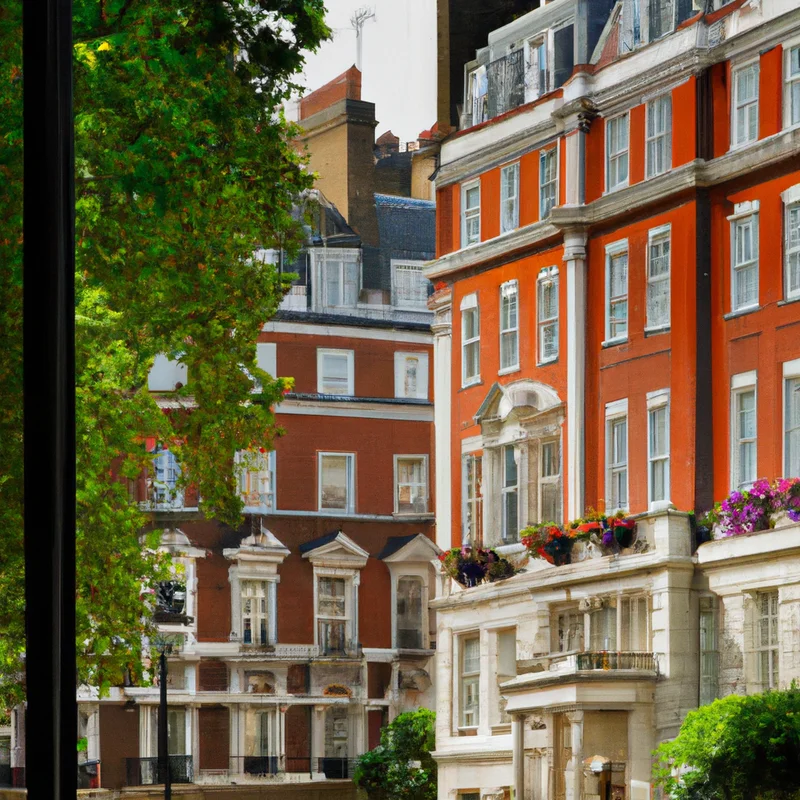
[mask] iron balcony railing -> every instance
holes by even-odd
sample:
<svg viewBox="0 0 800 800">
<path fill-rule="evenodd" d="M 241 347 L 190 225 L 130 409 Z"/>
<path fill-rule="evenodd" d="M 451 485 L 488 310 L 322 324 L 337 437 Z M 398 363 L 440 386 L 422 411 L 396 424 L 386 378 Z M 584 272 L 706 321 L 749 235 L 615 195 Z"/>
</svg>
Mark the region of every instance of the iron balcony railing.
<svg viewBox="0 0 800 800">
<path fill-rule="evenodd" d="M 163 782 L 159 774 L 158 757 L 147 757 L 143 758 L 126 758 L 126 786 L 132 786 L 156 785 Z M 176 784 L 181 783 L 185 784 L 193 782 L 193 760 L 191 755 L 170 755 L 168 759 L 169 763 L 169 771 L 171 782 Z"/>
<path fill-rule="evenodd" d="M 488 115 L 490 119 L 500 115 L 521 105 L 525 102 L 525 75 L 524 52 L 520 49 L 489 63 L 487 67 L 488 87 Z"/>
<path fill-rule="evenodd" d="M 643 652 L 590 651 L 576 654 L 576 666 L 579 671 L 606 670 L 632 670 L 657 671 L 657 660 L 655 654 Z"/>
<path fill-rule="evenodd" d="M 345 757 L 324 757 L 318 759 L 317 769 L 318 773 L 322 773 L 328 779 L 352 779 L 354 774 L 357 759 L 349 759 Z"/>
</svg>

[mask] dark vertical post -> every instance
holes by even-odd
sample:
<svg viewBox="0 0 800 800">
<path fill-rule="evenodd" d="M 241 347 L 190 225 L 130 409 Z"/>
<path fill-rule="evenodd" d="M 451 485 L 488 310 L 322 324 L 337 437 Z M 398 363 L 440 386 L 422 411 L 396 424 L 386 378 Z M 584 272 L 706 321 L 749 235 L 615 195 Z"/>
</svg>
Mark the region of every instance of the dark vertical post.
<svg viewBox="0 0 800 800">
<path fill-rule="evenodd" d="M 164 784 L 164 800 L 171 800 L 171 780 L 168 745 L 167 692 L 167 662 L 166 651 L 162 651 L 159 658 L 160 672 L 160 698 L 158 724 L 158 761 L 159 781 Z"/>
<path fill-rule="evenodd" d="M 64 800 L 75 797 L 77 786 L 77 742 L 75 603 L 74 232 L 71 0 L 24 0 L 23 7 L 24 149 L 24 272 L 24 524 L 26 576 L 26 676 L 28 705 L 26 739 L 28 797 L 32 800 Z"/>
</svg>

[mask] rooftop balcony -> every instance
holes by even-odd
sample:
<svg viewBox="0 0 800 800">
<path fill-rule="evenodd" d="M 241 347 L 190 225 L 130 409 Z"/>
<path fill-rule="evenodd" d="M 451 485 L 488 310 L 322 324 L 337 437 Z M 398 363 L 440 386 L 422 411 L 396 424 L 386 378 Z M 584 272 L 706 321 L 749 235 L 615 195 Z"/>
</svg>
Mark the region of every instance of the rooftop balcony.
<svg viewBox="0 0 800 800">
<path fill-rule="evenodd" d="M 599 673 L 613 673 L 620 676 L 624 673 L 629 673 L 638 678 L 644 674 L 654 678 L 658 672 L 658 663 L 656 655 L 648 652 L 585 651 L 571 654 L 552 654 L 541 658 L 518 661 L 518 673 L 545 682 L 556 681 L 565 678 L 595 677 Z"/>
</svg>

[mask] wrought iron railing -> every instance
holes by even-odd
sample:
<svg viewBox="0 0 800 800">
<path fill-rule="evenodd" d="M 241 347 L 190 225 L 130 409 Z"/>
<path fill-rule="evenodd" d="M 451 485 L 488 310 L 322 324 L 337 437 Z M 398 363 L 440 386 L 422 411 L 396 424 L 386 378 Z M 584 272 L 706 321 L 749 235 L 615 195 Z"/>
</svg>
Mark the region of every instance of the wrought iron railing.
<svg viewBox="0 0 800 800">
<path fill-rule="evenodd" d="M 653 653 L 637 652 L 592 651 L 592 652 L 577 653 L 576 660 L 577 669 L 582 671 L 601 670 L 634 670 L 657 671 L 657 659 Z"/>
<path fill-rule="evenodd" d="M 357 761 L 356 759 L 349 759 L 345 757 L 324 757 L 318 759 L 317 771 L 323 774 L 328 779 L 352 779 Z"/>
<path fill-rule="evenodd" d="M 133 786 L 155 785 L 162 783 L 158 765 L 159 759 L 155 757 L 147 757 L 143 758 L 126 758 L 126 785 Z M 168 757 L 170 778 L 172 783 L 193 783 L 193 760 L 191 755 L 171 755 Z"/>
<path fill-rule="evenodd" d="M 231 774 L 244 775 L 255 777 L 272 777 L 282 772 L 281 765 L 279 756 L 236 756 L 230 758 L 230 770 Z"/>
<path fill-rule="evenodd" d="M 500 115 L 523 104 L 525 100 L 525 73 L 524 52 L 520 49 L 489 63 L 487 67 L 488 83 L 488 115 L 490 119 Z"/>
</svg>

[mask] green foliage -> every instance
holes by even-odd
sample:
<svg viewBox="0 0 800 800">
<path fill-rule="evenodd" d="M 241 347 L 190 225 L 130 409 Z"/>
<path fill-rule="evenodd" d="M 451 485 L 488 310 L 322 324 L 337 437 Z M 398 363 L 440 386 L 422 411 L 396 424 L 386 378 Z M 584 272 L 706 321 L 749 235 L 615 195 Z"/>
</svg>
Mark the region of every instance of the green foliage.
<svg viewBox="0 0 800 800">
<path fill-rule="evenodd" d="M 437 765 L 430 753 L 435 748 L 435 713 L 426 708 L 398 715 L 381 733 L 381 743 L 376 748 L 360 757 L 355 771 L 354 780 L 357 786 L 366 791 L 369 798 L 380 800 L 435 800 L 437 795 Z"/>
<path fill-rule="evenodd" d="M 666 796 L 680 800 L 789 800 L 800 796 L 800 691 L 793 682 L 791 689 L 746 696 L 732 695 L 688 713 L 676 739 L 661 745 L 656 752 L 657 762 L 654 768 L 655 783 L 664 788 Z"/>
<path fill-rule="evenodd" d="M 327 34 L 322 0 L 209 0 L 75 0 L 73 13 L 76 182 L 76 381 L 78 469 L 77 504 L 77 607 L 78 679 L 106 689 L 129 671 L 135 679 L 144 677 L 140 637 L 150 629 L 146 586 L 169 575 L 171 567 L 156 551 L 157 538 L 140 545 L 141 529 L 154 523 L 131 501 L 128 485 L 151 461 L 142 441 L 145 434 L 176 445 L 185 478 L 198 487 L 204 512 L 234 526 L 242 514 L 231 462 L 236 450 L 270 446 L 277 431 L 271 409 L 287 383 L 255 368 L 256 338 L 264 322 L 274 313 L 288 284 L 286 276 L 251 259 L 256 247 L 282 247 L 292 254 L 300 243 L 301 227 L 292 204 L 312 183 L 294 143 L 296 130 L 279 111 L 303 62 L 303 50 L 314 50 Z M 11 0 L 0 7 L 0 337 L 0 444 L 5 460 L 0 485 L 0 707 L 12 706 L 22 695 L 23 614 L 21 384 L 21 197 L 22 161 L 21 0 Z M 188 367 L 189 381 L 179 394 L 191 411 L 164 414 L 147 389 L 147 375 L 157 353 L 179 358 Z M 252 394 L 254 378 L 262 387 L 260 396 Z"/>
</svg>

